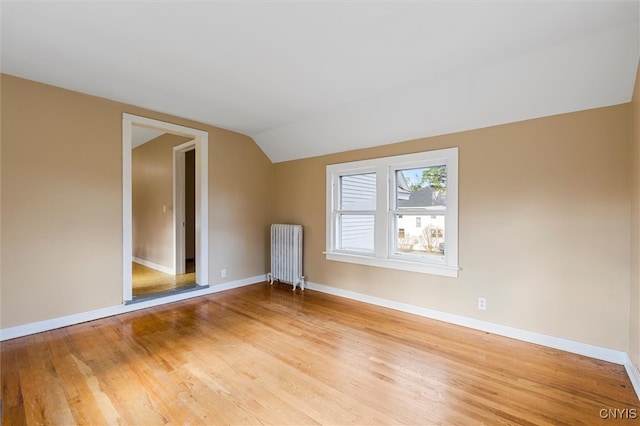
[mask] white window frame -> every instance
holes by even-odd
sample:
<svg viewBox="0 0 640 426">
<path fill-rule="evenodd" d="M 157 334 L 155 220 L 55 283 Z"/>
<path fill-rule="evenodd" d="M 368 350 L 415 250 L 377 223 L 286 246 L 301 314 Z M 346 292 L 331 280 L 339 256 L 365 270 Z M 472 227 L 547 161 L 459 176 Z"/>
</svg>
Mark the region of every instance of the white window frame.
<svg viewBox="0 0 640 426">
<path fill-rule="evenodd" d="M 326 260 L 337 261 L 452 277 L 457 277 L 459 269 L 458 262 L 458 147 L 344 163 L 327 165 L 326 174 Z M 444 255 L 426 258 L 395 253 L 395 229 L 394 222 L 397 211 L 395 205 L 395 170 L 434 166 L 447 165 L 447 203 L 445 215 L 446 249 Z M 369 253 L 341 250 L 337 247 L 338 239 L 338 216 L 340 177 L 361 173 L 369 173 L 376 172 L 376 208 L 374 222 L 374 253 Z"/>
</svg>

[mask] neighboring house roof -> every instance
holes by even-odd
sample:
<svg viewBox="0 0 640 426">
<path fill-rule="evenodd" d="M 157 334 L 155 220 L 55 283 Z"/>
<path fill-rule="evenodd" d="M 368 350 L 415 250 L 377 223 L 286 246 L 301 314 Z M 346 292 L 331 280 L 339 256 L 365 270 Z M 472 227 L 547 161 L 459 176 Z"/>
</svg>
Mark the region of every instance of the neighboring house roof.
<svg viewBox="0 0 640 426">
<path fill-rule="evenodd" d="M 411 193 L 408 200 L 398 199 L 398 208 L 417 208 L 421 207 L 444 206 L 446 205 L 446 199 L 443 194 L 439 194 L 430 187 L 427 186 L 415 192 Z"/>
</svg>

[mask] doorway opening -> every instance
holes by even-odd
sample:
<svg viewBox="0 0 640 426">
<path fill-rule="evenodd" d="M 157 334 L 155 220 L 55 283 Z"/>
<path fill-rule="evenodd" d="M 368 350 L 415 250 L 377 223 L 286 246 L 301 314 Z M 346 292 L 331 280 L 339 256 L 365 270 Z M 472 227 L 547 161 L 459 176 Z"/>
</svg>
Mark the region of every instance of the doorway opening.
<svg viewBox="0 0 640 426">
<path fill-rule="evenodd" d="M 195 273 L 196 260 L 195 251 L 195 160 L 195 147 L 184 153 L 185 162 L 184 185 L 185 202 L 183 203 L 185 211 L 184 218 L 184 256 L 179 259 L 185 266 L 184 273 Z"/>
<path fill-rule="evenodd" d="M 197 149 L 193 140 L 173 147 L 173 168 L 174 172 L 173 193 L 176 208 L 175 213 L 175 240 L 173 256 L 175 257 L 176 275 L 195 272 L 197 262 L 196 255 L 196 208 L 195 177 L 196 155 Z"/>
<path fill-rule="evenodd" d="M 208 188 L 208 132 L 124 113 L 123 121 L 123 303 L 130 303 L 208 287 Z M 134 164 L 142 164 L 143 170 L 153 150 L 164 149 L 164 145 L 168 145 L 169 152 L 160 151 L 165 162 L 162 168 L 153 162 L 146 172 L 133 168 Z M 143 158 L 139 146 L 149 141 L 140 141 L 139 135 L 146 133 L 152 142 L 144 149 L 145 153 Z M 154 179 L 164 182 L 162 189 L 154 187 Z M 166 164 L 167 154 L 173 158 Z M 144 283 L 139 289 L 138 282 Z M 134 176 L 137 184 L 134 189 Z M 151 148 L 154 143 L 159 146 Z M 132 148 L 136 148 L 135 156 Z"/>
</svg>

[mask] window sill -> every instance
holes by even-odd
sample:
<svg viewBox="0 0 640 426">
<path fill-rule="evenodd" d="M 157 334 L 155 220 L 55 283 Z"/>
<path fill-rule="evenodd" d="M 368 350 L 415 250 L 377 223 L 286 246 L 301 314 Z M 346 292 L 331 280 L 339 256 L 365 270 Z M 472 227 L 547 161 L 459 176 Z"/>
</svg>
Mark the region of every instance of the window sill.
<svg viewBox="0 0 640 426">
<path fill-rule="evenodd" d="M 393 259 L 383 259 L 366 256 L 351 254 L 331 252 L 325 252 L 327 260 L 358 264 L 407 271 L 457 278 L 458 274 L 459 268 L 445 265 L 432 264 L 399 260 Z"/>
</svg>

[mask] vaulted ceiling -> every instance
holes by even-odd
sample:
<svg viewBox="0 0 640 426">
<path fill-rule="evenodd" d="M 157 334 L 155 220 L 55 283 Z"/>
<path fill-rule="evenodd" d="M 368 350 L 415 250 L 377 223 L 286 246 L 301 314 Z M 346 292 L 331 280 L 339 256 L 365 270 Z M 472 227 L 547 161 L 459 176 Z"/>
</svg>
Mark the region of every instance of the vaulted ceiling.
<svg viewBox="0 0 640 426">
<path fill-rule="evenodd" d="M 241 132 L 253 137 L 270 159 L 276 162 L 483 127 L 526 119 L 629 102 L 639 61 L 639 1 L 561 2 L 522 1 L 500 2 L 264 2 L 56 2 L 3 1 L 0 6 L 2 28 L 0 69 L 5 73 L 115 100 Z"/>
</svg>

